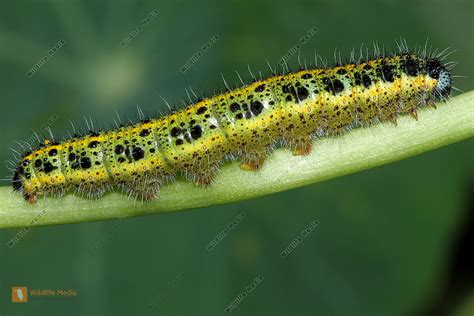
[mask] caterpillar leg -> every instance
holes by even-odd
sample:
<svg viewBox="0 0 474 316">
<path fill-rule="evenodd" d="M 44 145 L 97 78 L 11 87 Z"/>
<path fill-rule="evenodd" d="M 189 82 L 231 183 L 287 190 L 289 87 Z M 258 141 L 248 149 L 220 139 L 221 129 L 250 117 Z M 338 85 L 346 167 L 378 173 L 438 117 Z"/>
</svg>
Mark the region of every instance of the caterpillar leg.
<svg viewBox="0 0 474 316">
<path fill-rule="evenodd" d="M 106 192 L 108 187 L 104 184 L 84 183 L 76 187 L 75 192 L 77 193 L 81 196 L 84 196 L 90 199 L 98 199 L 102 197 L 105 193 Z"/>
<path fill-rule="evenodd" d="M 304 156 L 310 154 L 312 150 L 312 140 L 310 136 L 303 136 L 295 135 L 290 137 L 283 139 L 283 146 L 291 150 L 294 156 Z"/>
<path fill-rule="evenodd" d="M 154 199 L 158 198 L 159 190 L 160 189 L 155 189 L 157 190 L 135 190 L 134 192 L 135 194 L 138 198 L 143 200 L 146 201 L 154 200 Z"/>
<path fill-rule="evenodd" d="M 434 109 L 437 109 L 436 103 L 434 101 L 430 100 L 427 102 L 427 104 L 428 106 Z"/>
<path fill-rule="evenodd" d="M 149 201 L 158 198 L 161 184 L 159 181 L 153 178 L 147 178 L 149 179 L 144 179 L 127 182 L 123 183 L 119 185 L 125 193 L 126 193 L 131 197 L 140 199 L 144 201 Z"/>
<path fill-rule="evenodd" d="M 34 204 L 36 203 L 38 199 L 38 195 L 37 194 L 33 194 L 23 193 L 23 195 L 26 201 L 30 204 Z"/>
<path fill-rule="evenodd" d="M 292 151 L 293 155 L 298 156 L 305 156 L 310 154 L 312 150 L 312 143 L 311 138 L 307 137 L 301 137 L 303 138 L 298 138 L 292 141 L 293 143 L 292 147 Z"/>
<path fill-rule="evenodd" d="M 241 169 L 247 171 L 255 171 L 259 169 L 263 166 L 266 157 L 266 153 L 253 153 L 251 154 L 247 154 L 243 157 L 243 161 L 240 166 Z"/>
<path fill-rule="evenodd" d="M 388 121 L 394 125 L 395 126 L 399 125 L 397 123 L 397 119 L 396 115 L 391 115 L 388 117 Z"/>
<path fill-rule="evenodd" d="M 395 126 L 397 126 L 397 109 L 396 111 L 397 106 L 396 102 L 391 102 L 393 103 L 389 103 L 380 106 L 381 111 L 379 120 L 382 122 L 387 121 Z"/>
<path fill-rule="evenodd" d="M 409 111 L 410 116 L 411 116 L 417 121 L 418 121 L 418 117 L 416 109 L 413 109 Z"/>
<path fill-rule="evenodd" d="M 240 169 L 247 171 L 255 171 L 261 168 L 263 161 L 262 163 L 258 162 L 245 162 L 241 164 L 240 165 Z"/>
<path fill-rule="evenodd" d="M 192 181 L 195 185 L 200 186 L 207 186 L 212 184 L 214 180 L 215 176 L 215 172 L 207 172 L 203 173 L 197 173 L 193 174 L 193 178 Z"/>
<path fill-rule="evenodd" d="M 157 186 L 153 186 L 148 188 L 142 187 L 137 187 L 128 189 L 127 192 L 131 196 L 140 199 L 144 201 L 149 201 L 158 198 L 159 192 L 159 187 Z"/>
<path fill-rule="evenodd" d="M 213 163 L 215 164 L 200 166 L 199 165 L 198 170 L 189 170 L 185 171 L 185 174 L 186 178 L 193 182 L 195 185 L 200 186 L 207 186 L 212 184 L 219 169 L 220 164 L 218 163 Z"/>
<path fill-rule="evenodd" d="M 401 112 L 408 114 L 416 120 L 418 120 L 417 109 L 419 102 L 413 99 L 408 99 L 403 105 L 402 103 Z"/>
</svg>

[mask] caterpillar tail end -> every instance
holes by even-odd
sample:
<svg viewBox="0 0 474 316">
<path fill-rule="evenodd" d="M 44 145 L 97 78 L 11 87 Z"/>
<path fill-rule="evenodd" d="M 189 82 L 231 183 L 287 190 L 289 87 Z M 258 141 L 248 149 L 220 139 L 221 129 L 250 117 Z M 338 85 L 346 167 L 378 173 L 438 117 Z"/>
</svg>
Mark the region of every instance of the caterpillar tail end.
<svg viewBox="0 0 474 316">
<path fill-rule="evenodd" d="M 21 167 L 18 167 L 14 174 L 12 179 L 12 183 L 13 191 L 20 192 L 22 193 L 24 199 L 30 204 L 34 204 L 36 203 L 38 199 L 38 195 L 36 193 L 28 192 L 24 185 L 22 178 L 20 175 L 21 173 Z"/>
</svg>

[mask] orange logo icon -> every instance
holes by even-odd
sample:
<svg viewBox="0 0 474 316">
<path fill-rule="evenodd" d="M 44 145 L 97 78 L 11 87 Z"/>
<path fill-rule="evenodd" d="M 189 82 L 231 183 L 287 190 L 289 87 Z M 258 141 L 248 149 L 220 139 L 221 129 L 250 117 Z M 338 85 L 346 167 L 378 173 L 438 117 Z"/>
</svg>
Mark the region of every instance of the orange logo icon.
<svg viewBox="0 0 474 316">
<path fill-rule="evenodd" d="M 23 303 L 28 302 L 28 296 L 27 287 L 12 287 L 12 302 L 14 302 Z"/>
</svg>

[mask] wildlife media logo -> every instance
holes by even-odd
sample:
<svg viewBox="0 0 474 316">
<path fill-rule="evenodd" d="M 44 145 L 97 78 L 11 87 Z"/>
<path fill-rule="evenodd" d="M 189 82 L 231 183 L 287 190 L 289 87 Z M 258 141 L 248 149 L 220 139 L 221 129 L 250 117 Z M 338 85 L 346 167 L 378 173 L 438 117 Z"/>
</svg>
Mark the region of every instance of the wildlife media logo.
<svg viewBox="0 0 474 316">
<path fill-rule="evenodd" d="M 25 286 L 13 286 L 12 289 L 12 302 L 17 303 L 24 303 L 28 302 L 28 296 L 34 296 L 49 297 L 53 296 L 72 297 L 76 297 L 78 292 L 74 289 L 59 289 L 55 290 L 51 289 L 29 289 Z"/>
<path fill-rule="evenodd" d="M 12 287 L 12 302 L 17 303 L 24 303 L 28 302 L 28 292 L 27 287 Z"/>
</svg>

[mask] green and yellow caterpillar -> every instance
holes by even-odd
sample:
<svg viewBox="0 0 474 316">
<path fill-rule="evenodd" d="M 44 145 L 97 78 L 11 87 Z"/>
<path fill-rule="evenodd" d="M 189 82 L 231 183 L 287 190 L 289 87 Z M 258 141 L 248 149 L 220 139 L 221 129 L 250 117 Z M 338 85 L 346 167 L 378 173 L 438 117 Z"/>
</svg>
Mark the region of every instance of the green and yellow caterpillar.
<svg viewBox="0 0 474 316">
<path fill-rule="evenodd" d="M 403 52 L 391 56 L 383 56 L 357 63 L 352 63 L 331 68 L 304 69 L 297 72 L 273 76 L 197 102 L 181 110 L 159 118 L 143 120 L 138 123 L 108 131 L 92 132 L 85 136 L 68 139 L 61 142 L 44 141 L 37 150 L 24 153 L 14 171 L 12 181 L 14 190 L 19 191 L 28 202 L 35 203 L 39 196 L 49 193 L 60 195 L 72 190 L 91 196 L 99 196 L 107 191 L 119 188 L 133 196 L 147 200 L 157 197 L 159 188 L 179 174 L 199 185 L 209 185 L 221 164 L 227 159 L 239 159 L 243 170 L 258 170 L 277 142 L 291 149 L 296 156 L 310 153 L 314 137 L 336 136 L 355 127 L 386 121 L 395 123 L 398 115 L 406 113 L 416 117 L 416 108 L 433 105 L 436 100 L 448 98 L 452 87 L 452 78 L 447 65 L 438 57 Z"/>
</svg>

